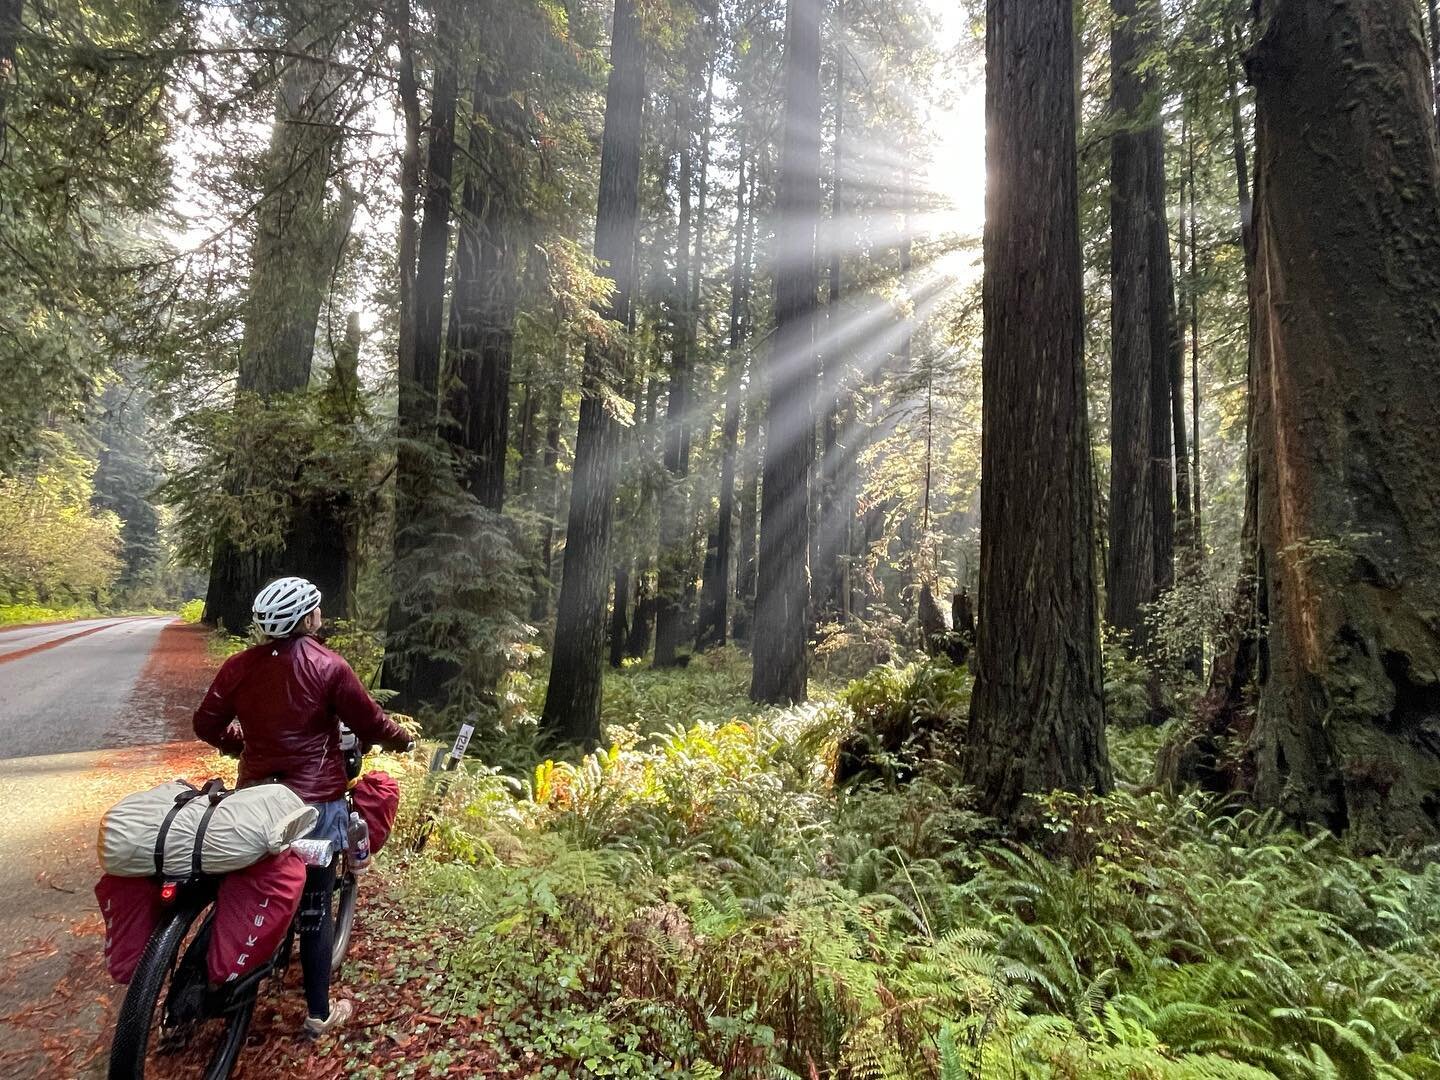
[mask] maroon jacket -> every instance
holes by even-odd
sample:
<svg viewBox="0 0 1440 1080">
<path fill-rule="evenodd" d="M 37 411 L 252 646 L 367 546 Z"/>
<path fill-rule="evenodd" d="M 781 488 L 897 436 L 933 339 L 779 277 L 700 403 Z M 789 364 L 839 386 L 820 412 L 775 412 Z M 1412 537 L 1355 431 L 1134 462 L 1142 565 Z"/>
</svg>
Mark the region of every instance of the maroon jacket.
<svg viewBox="0 0 1440 1080">
<path fill-rule="evenodd" d="M 309 804 L 342 798 L 348 783 L 339 746 L 339 722 L 346 724 L 363 743 L 399 749 L 409 743 L 409 736 L 382 712 L 344 659 L 309 636 L 263 642 L 231 657 L 223 664 L 193 720 L 196 736 L 227 753 L 240 753 L 239 785 L 243 786 L 278 778 Z"/>
</svg>

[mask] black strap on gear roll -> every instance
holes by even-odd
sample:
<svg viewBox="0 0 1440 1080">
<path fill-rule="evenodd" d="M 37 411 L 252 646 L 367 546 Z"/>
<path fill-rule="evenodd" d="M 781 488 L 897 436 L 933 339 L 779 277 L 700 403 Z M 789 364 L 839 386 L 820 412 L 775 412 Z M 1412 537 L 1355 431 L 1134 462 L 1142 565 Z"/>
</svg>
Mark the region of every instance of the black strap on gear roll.
<svg viewBox="0 0 1440 1080">
<path fill-rule="evenodd" d="M 222 789 L 217 791 L 211 791 L 209 795 L 209 804 L 205 810 L 197 827 L 192 854 L 192 874 L 199 877 L 202 873 L 202 857 L 203 841 L 211 819 L 217 807 L 228 792 Z"/>
<path fill-rule="evenodd" d="M 176 795 L 173 805 L 164 818 L 158 831 L 154 851 L 155 872 L 157 876 L 164 877 L 165 843 L 175 818 L 183 807 L 202 793 L 190 786 L 187 790 Z"/>
<path fill-rule="evenodd" d="M 217 778 L 209 781 L 200 790 L 187 785 L 187 790 L 176 795 L 174 803 L 163 820 L 157 834 L 154 852 L 155 874 L 160 877 L 165 877 L 165 844 L 174 821 L 179 812 L 194 799 L 204 796 L 210 797 L 211 803 L 204 816 L 198 831 L 195 852 L 192 856 L 192 865 L 198 868 L 194 871 L 199 874 L 199 843 L 215 806 L 229 792 L 224 789 L 223 781 Z"/>
</svg>

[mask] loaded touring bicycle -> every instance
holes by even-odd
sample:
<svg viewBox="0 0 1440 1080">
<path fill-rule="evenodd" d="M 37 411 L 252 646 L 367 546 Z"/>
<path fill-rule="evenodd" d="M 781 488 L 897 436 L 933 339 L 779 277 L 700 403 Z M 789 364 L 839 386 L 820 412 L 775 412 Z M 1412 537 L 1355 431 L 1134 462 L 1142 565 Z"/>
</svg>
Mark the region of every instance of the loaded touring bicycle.
<svg viewBox="0 0 1440 1080">
<path fill-rule="evenodd" d="M 207 803 L 194 847 L 190 874 L 158 874 L 160 914 L 135 968 L 117 1020 L 109 1062 L 109 1080 L 142 1080 L 149 1065 L 164 1060 L 167 1072 L 221 1080 L 229 1076 L 243 1050 L 259 994 L 269 979 L 283 980 L 296 951 L 297 917 L 292 914 L 278 945 L 264 957 L 238 952 L 229 979 L 212 989 L 210 956 L 213 937 L 221 932 L 216 918 L 227 875 L 204 873 L 199 863 L 204 821 L 230 793 L 217 780 L 177 797 L 175 806 L 202 798 Z M 350 947 L 358 894 L 354 851 L 339 850 L 328 841 L 301 841 L 291 846 L 307 862 L 336 861 L 333 907 L 335 923 L 331 971 L 338 974 Z M 342 743 L 348 780 L 346 800 L 354 810 L 354 791 L 360 775 L 363 750 L 353 733 L 342 727 Z M 254 921 L 255 933 L 245 936 L 238 948 L 275 940 L 274 927 L 264 934 L 268 903 L 262 898 L 246 916 Z M 157 842 L 157 866 L 162 864 L 165 826 Z"/>
</svg>

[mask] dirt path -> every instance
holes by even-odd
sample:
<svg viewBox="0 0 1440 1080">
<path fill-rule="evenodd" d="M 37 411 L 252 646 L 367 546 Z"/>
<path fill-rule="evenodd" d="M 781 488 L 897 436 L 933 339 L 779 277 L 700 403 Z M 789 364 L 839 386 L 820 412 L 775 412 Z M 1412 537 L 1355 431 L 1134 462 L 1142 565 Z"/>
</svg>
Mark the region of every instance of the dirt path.
<svg viewBox="0 0 1440 1080">
<path fill-rule="evenodd" d="M 205 630 L 175 622 L 126 620 L 68 626 L 0 637 L 0 674 L 0 754 L 31 751 L 0 760 L 0 897 L 0 1075 L 11 1079 L 101 1076 L 110 1020 L 120 997 L 103 969 L 102 928 L 92 892 L 98 874 L 94 846 L 98 816 L 120 796 L 177 776 L 195 777 L 204 771 L 210 753 L 190 736 L 189 716 L 206 689 L 215 664 L 207 652 Z"/>
</svg>

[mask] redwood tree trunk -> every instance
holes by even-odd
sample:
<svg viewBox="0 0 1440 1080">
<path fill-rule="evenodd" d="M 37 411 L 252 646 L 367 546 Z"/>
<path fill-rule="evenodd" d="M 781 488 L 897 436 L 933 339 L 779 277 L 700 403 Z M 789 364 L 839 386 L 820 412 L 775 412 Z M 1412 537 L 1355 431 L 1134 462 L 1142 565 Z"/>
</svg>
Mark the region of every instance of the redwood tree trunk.
<svg viewBox="0 0 1440 1080">
<path fill-rule="evenodd" d="M 545 449 L 542 460 L 542 482 L 547 503 L 542 524 L 539 557 L 540 571 L 543 576 L 543 583 L 538 583 L 531 611 L 532 622 L 540 622 L 548 615 L 554 583 L 554 543 L 561 501 L 561 484 L 558 472 L 560 453 L 563 392 L 559 385 L 547 388 L 545 409 L 546 421 Z"/>
<path fill-rule="evenodd" d="M 756 385 L 758 381 L 758 361 L 752 356 L 748 366 L 750 374 L 749 393 L 744 403 L 743 443 L 740 453 L 740 470 L 735 598 L 735 610 L 732 631 L 738 641 L 749 643 L 753 636 L 757 573 L 757 543 L 759 512 L 759 476 L 762 437 L 760 420 L 762 401 Z"/>
<path fill-rule="evenodd" d="M 621 669 L 626 653 L 627 639 L 630 625 L 628 607 L 630 592 L 629 583 L 630 579 L 629 562 L 624 562 L 615 570 L 609 637 L 609 666 L 614 669 Z"/>
<path fill-rule="evenodd" d="M 777 210 L 776 326 L 773 351 L 767 364 L 768 392 L 758 568 L 752 700 L 774 704 L 801 702 L 807 697 L 808 666 L 810 473 L 814 455 L 815 323 L 817 308 L 816 236 L 820 205 L 820 49 L 821 0 L 789 0 L 785 68 L 786 106 Z"/>
<path fill-rule="evenodd" d="M 484 506 L 497 512 L 503 507 L 510 407 L 510 376 L 518 293 L 515 190 L 525 164 L 510 153 L 503 133 L 524 131 L 525 117 L 504 86 L 498 86 L 478 67 L 474 79 L 471 122 L 467 150 L 467 164 L 451 311 L 455 342 L 451 362 L 454 391 L 450 405 L 455 440 L 466 454 L 465 478 L 467 490 Z"/>
<path fill-rule="evenodd" d="M 704 580 L 697 637 L 697 649 L 724 646 L 727 640 L 735 489 L 741 402 L 741 379 L 745 368 L 742 350 L 745 338 L 747 298 L 745 294 L 748 261 L 749 211 L 746 200 L 747 168 L 745 149 L 742 144 L 737 185 L 735 248 L 732 272 L 725 402 L 722 426 L 721 473 L 712 565 Z"/>
<path fill-rule="evenodd" d="M 1145 644 L 1143 606 L 1153 599 L 1155 585 L 1154 486 L 1152 482 L 1151 305 L 1150 279 L 1153 235 L 1150 223 L 1150 164 L 1145 130 L 1137 130 L 1145 92 L 1144 81 L 1135 66 L 1141 36 L 1137 29 L 1137 0 L 1115 0 L 1111 50 L 1112 85 L 1111 110 L 1117 122 L 1125 125 L 1113 135 L 1111 154 L 1111 445 L 1106 620 L 1138 647 Z"/>
<path fill-rule="evenodd" d="M 1436 417 L 1440 415 L 1440 178 L 1419 7 L 1385 0 L 1342 0 L 1318 6 L 1302 0 L 1263 0 L 1257 13 L 1264 32 L 1250 64 L 1257 95 L 1257 268 L 1260 321 L 1256 354 L 1259 563 L 1267 616 L 1253 749 L 1255 798 L 1297 816 L 1355 830 L 1363 844 L 1440 834 L 1440 474 L 1434 467 Z"/>
<path fill-rule="evenodd" d="M 988 185 L 984 245 L 984 306 L 981 574 L 977 664 L 964 773 L 985 811 L 1010 820 L 1021 816 L 1025 794 L 1057 789 L 1108 791 L 1112 783 L 1105 738 L 1095 582 L 1091 471 L 1082 348 L 1083 316 L 1076 152 L 1073 7 L 1069 0 L 988 0 L 986 94 Z"/>
<path fill-rule="evenodd" d="M 836 11 L 836 47 L 834 91 L 835 125 L 832 172 L 831 211 L 827 233 L 828 263 L 827 333 L 822 351 L 820 490 L 816 554 L 814 607 L 818 621 L 842 620 L 848 605 L 842 600 L 850 544 L 849 527 L 854 514 L 846 486 L 848 433 L 841 430 L 841 400 L 846 391 L 846 349 L 841 325 L 844 294 L 843 234 L 849 227 L 844 217 L 846 41 L 844 0 L 839 0 Z"/>
<path fill-rule="evenodd" d="M 539 455 L 538 441 L 535 437 L 535 430 L 540 408 L 540 395 L 534 385 L 527 381 L 524 387 L 523 400 L 519 407 L 519 429 L 516 447 L 519 461 L 515 482 L 515 492 L 518 496 L 533 493 Z"/>
<path fill-rule="evenodd" d="M 425 540 L 429 479 L 435 463 L 427 449 L 433 447 L 437 430 L 439 375 L 444 334 L 443 313 L 451 215 L 457 80 L 453 67 L 443 62 L 434 81 L 424 184 L 423 211 L 416 249 L 416 268 L 412 294 L 413 330 L 410 341 L 400 343 L 398 425 L 400 438 L 397 450 L 394 553 L 395 576 L 417 573 L 414 556 Z M 429 658 L 421 644 L 410 640 L 412 626 L 426 614 L 396 600 L 392 601 L 387 622 L 385 685 L 396 692 L 396 708 L 413 709 L 436 698 L 444 682 L 454 670 Z"/>
<path fill-rule="evenodd" d="M 322 61 L 293 60 L 280 78 L 273 132 L 263 175 L 264 195 L 258 205 L 236 386 L 239 392 L 253 394 L 265 401 L 306 388 L 310 380 L 316 333 L 325 292 L 344 237 L 336 232 L 349 226 L 349 209 L 339 210 L 340 220 L 326 214 L 326 185 L 340 135 L 335 79 Z M 279 550 L 245 550 L 226 537 L 217 537 L 207 594 L 205 620 L 243 634 L 250 623 L 252 599 L 267 580 L 282 573 L 327 578 L 326 610 L 342 617 L 345 613 L 345 594 L 332 583 L 329 564 L 333 551 L 309 545 L 310 536 L 299 519 L 304 509 L 294 505 L 285 508 L 287 543 Z M 230 478 L 233 494 L 243 497 L 252 480 L 241 472 Z M 327 51 L 312 35 L 295 42 L 298 48 Z"/>
<path fill-rule="evenodd" d="M 436 428 L 438 392 L 444 330 L 445 279 L 451 231 L 452 193 L 457 87 L 456 71 L 446 64 L 436 72 L 433 90 L 422 222 L 419 231 L 415 291 L 415 324 L 413 354 L 413 378 L 401 382 L 401 420 L 414 418 L 413 435 L 419 439 L 433 438 Z"/>
<path fill-rule="evenodd" d="M 688 79 L 677 105 L 677 137 L 680 141 L 678 188 L 679 215 L 673 302 L 673 334 L 665 416 L 663 462 L 668 475 L 661 495 L 657 562 L 655 667 L 672 667 L 680 662 L 679 647 L 684 636 L 685 594 L 691 575 L 692 557 L 687 486 L 691 440 L 690 389 L 694 331 L 691 287 L 692 199 L 694 159 Z"/>
<path fill-rule="evenodd" d="M 1173 373 L 1180 363 L 1180 344 L 1166 210 L 1166 185 L 1164 163 L 1164 134 L 1158 116 L 1145 135 L 1149 168 L 1147 190 L 1150 249 L 1148 270 L 1149 288 L 1150 376 L 1150 463 L 1154 590 L 1156 595 L 1173 586 L 1176 539 L 1173 408 L 1177 400 L 1184 401 Z"/>
<path fill-rule="evenodd" d="M 606 408 L 604 383 L 611 368 L 625 369 L 624 357 L 592 340 L 586 349 L 562 584 L 558 603 L 556 633 L 542 727 L 553 738 L 585 744 L 598 743 L 606 629 L 606 603 L 612 567 L 609 552 L 615 495 L 615 425 Z M 636 0 L 616 0 L 601 166 L 594 254 L 615 287 L 602 315 L 623 327 L 630 323 L 635 269 L 634 251 L 639 208 L 643 104 L 645 96 L 645 42 Z"/>
</svg>

